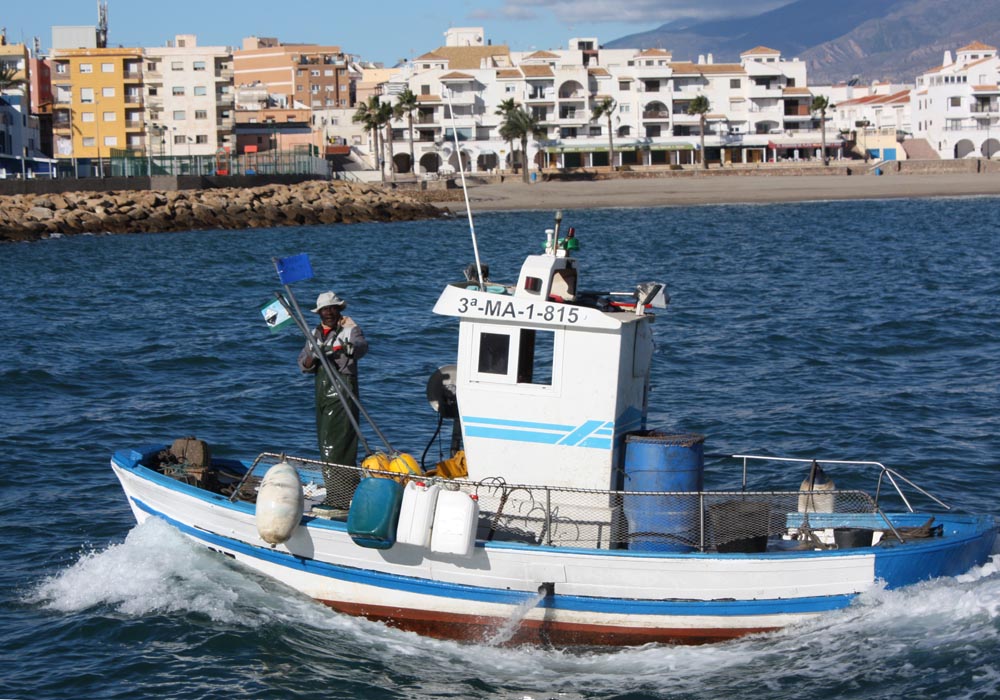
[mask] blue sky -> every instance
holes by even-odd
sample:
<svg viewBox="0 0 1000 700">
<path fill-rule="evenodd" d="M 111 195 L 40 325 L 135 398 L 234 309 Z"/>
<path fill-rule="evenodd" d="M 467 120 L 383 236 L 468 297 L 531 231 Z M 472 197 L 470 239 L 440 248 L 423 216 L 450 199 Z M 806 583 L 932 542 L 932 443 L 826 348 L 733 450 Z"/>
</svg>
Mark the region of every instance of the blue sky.
<svg viewBox="0 0 1000 700">
<path fill-rule="evenodd" d="M 109 46 L 161 46 L 177 34 L 196 34 L 200 45 L 238 46 L 243 36 L 274 36 L 287 43 L 297 42 L 335 45 L 362 58 L 391 65 L 400 59 L 415 57 L 443 44 L 443 34 L 450 26 L 482 26 L 494 44 L 506 43 L 514 50 L 564 48 L 571 37 L 597 37 L 602 43 L 680 18 L 709 18 L 751 14 L 785 4 L 792 0 L 530 0 L 491 0 L 476 2 L 465 0 L 372 0 L 366 2 L 327 0 L 283 0 L 279 2 L 254 0 L 109 0 Z M 30 44 L 35 36 L 39 37 L 44 52 L 51 46 L 51 25 L 95 25 L 97 20 L 97 0 L 4 0 L 0 15 L 0 26 L 6 26 L 8 42 Z"/>
</svg>

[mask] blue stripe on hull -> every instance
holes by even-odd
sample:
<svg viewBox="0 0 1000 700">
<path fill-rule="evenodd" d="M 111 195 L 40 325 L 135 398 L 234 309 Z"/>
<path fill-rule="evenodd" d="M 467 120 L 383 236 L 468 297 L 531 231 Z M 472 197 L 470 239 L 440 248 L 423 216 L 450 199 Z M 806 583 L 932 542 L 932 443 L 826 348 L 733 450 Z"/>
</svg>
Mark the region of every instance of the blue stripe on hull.
<svg viewBox="0 0 1000 700">
<path fill-rule="evenodd" d="M 228 549 L 241 555 L 299 571 L 346 582 L 445 598 L 516 606 L 533 595 L 529 593 L 436 581 L 332 564 L 252 545 L 187 525 L 164 515 L 138 499 L 132 499 L 139 508 L 170 523 L 184 533 L 209 545 Z M 644 600 L 563 595 L 557 594 L 544 600 L 538 606 L 551 609 L 617 615 L 705 616 L 714 617 L 802 614 L 825 612 L 846 607 L 855 596 L 851 595 L 736 601 Z"/>
</svg>

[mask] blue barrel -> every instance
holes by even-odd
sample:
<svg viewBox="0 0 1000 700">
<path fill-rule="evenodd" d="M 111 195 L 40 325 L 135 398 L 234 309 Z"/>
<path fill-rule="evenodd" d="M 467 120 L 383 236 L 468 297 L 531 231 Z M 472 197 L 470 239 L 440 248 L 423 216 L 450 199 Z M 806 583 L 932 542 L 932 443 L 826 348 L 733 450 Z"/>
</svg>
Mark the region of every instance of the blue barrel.
<svg viewBox="0 0 1000 700">
<path fill-rule="evenodd" d="M 624 470 L 624 487 L 626 492 L 697 492 L 703 490 L 704 476 L 704 436 L 696 434 L 673 435 L 652 432 L 626 435 Z M 692 551 L 700 541 L 699 497 L 674 495 L 652 496 L 624 495 L 624 512 L 629 525 L 629 550 L 641 551 L 682 552 Z"/>
<path fill-rule="evenodd" d="M 394 545 L 403 492 L 401 484 L 393 479 L 368 477 L 361 480 L 354 494 L 348 514 L 347 530 L 353 541 L 360 546 L 379 549 L 388 549 Z"/>
</svg>

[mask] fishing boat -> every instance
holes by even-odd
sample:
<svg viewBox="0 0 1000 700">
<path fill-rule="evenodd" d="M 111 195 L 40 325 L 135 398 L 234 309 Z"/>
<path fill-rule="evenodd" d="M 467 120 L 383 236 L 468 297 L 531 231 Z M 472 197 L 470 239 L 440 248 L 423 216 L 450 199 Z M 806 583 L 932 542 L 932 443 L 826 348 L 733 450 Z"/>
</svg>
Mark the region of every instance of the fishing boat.
<svg viewBox="0 0 1000 700">
<path fill-rule="evenodd" d="M 558 216 L 540 254 L 527 254 L 515 282 L 494 283 L 478 260 L 460 279 L 445 285 L 432 311 L 457 320 L 457 354 L 428 380 L 426 397 L 437 412 L 437 433 L 446 425 L 452 430 L 447 458 L 426 466 L 390 447 L 374 449 L 363 439 L 366 457 L 360 466 L 331 464 L 269 450 L 248 461 L 212 458 L 210 446 L 189 438 L 119 450 L 110 462 L 138 522 L 160 517 L 193 540 L 335 609 L 427 635 L 484 643 L 539 643 L 559 645 L 615 645 L 714 642 L 787 627 L 850 605 L 859 594 L 877 587 L 898 588 L 937 577 L 956 576 L 986 562 L 993 550 L 998 525 L 992 516 L 959 513 L 897 469 L 872 460 L 706 453 L 704 437 L 649 425 L 650 373 L 655 354 L 653 324 L 669 301 L 662 282 L 629 284 L 621 291 L 588 291 L 581 285 L 578 246 L 572 230 L 563 238 Z M 290 285 L 312 274 L 297 256 L 275 262 L 283 288 L 265 319 L 272 325 L 290 319 L 311 337 Z M 324 506 L 329 491 L 347 491 L 349 508 Z M 772 479 L 762 490 L 759 474 Z M 713 477 L 727 486 L 712 489 Z"/>
</svg>

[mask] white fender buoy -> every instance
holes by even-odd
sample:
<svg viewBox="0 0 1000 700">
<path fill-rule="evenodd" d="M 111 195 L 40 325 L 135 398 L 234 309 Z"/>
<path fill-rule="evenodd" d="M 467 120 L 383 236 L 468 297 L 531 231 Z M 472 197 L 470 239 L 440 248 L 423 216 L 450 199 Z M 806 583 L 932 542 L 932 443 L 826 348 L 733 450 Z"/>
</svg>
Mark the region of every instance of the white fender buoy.
<svg viewBox="0 0 1000 700">
<path fill-rule="evenodd" d="M 297 470 L 286 462 L 280 462 L 269 469 L 262 480 L 257 497 L 255 516 L 256 527 L 261 538 L 273 546 L 285 542 L 291 537 L 302 518 L 304 507 L 304 498 L 302 486 Z"/>
</svg>

